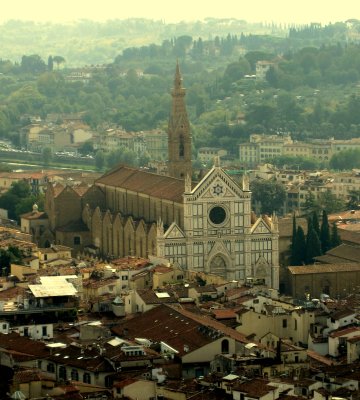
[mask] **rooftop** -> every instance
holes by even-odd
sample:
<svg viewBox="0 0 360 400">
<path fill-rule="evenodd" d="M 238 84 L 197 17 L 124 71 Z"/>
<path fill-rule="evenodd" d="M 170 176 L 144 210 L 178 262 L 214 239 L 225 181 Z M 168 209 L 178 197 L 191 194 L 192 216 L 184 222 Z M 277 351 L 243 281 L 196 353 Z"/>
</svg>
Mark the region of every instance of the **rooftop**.
<svg viewBox="0 0 360 400">
<path fill-rule="evenodd" d="M 184 184 L 183 180 L 167 176 L 164 176 L 120 165 L 104 175 L 96 181 L 96 184 L 116 187 L 120 187 L 129 191 L 138 192 L 154 197 L 179 203 L 183 203 Z"/>
</svg>

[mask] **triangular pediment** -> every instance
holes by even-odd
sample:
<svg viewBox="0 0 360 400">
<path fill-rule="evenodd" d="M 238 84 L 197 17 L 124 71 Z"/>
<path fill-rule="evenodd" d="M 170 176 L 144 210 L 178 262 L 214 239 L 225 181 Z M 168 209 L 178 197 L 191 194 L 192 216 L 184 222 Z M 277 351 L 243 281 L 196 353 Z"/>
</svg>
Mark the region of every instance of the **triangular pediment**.
<svg viewBox="0 0 360 400">
<path fill-rule="evenodd" d="M 218 254 L 223 254 L 228 256 L 230 255 L 228 250 L 223 242 L 215 242 L 210 252 L 209 253 L 209 259 Z"/>
<path fill-rule="evenodd" d="M 185 234 L 184 233 L 178 225 L 174 222 L 173 222 L 165 233 L 164 236 L 164 238 L 171 239 L 180 239 L 185 238 Z"/>
<path fill-rule="evenodd" d="M 252 228 L 251 231 L 252 234 L 267 234 L 271 233 L 271 229 L 270 228 L 262 218 L 259 218 L 255 223 Z"/>
<path fill-rule="evenodd" d="M 233 179 L 229 177 L 221 167 L 214 167 L 196 186 L 192 191 L 190 195 L 191 197 L 200 198 L 208 198 L 221 200 L 222 199 L 229 199 L 234 198 L 243 197 L 244 193 L 237 183 Z"/>
</svg>

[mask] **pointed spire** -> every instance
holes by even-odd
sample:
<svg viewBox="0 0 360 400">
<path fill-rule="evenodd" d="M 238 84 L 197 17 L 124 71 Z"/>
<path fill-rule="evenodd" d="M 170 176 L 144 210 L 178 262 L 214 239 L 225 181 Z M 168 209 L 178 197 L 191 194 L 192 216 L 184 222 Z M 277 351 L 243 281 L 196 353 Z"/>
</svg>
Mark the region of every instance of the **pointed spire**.
<svg viewBox="0 0 360 400">
<path fill-rule="evenodd" d="M 191 156 L 191 137 L 190 126 L 188 118 L 184 99 L 186 91 L 182 86 L 182 79 L 180 71 L 179 63 L 177 60 L 174 82 L 174 86 L 171 93 L 172 95 L 172 104 L 168 126 L 168 174 L 171 176 L 184 179 L 187 173 L 192 173 Z"/>
<path fill-rule="evenodd" d="M 191 176 L 188 172 L 185 177 L 185 193 L 190 193 L 192 188 L 192 183 Z"/>
<path fill-rule="evenodd" d="M 249 178 L 247 174 L 245 172 L 243 175 L 242 184 L 243 188 L 241 189 L 244 191 L 249 191 Z"/>
<path fill-rule="evenodd" d="M 278 231 L 278 218 L 275 211 L 273 211 L 272 218 L 272 228 L 273 228 L 272 230 L 277 233 Z"/>
<path fill-rule="evenodd" d="M 214 167 L 220 167 L 220 158 L 219 156 L 215 156 L 214 159 Z"/>
<path fill-rule="evenodd" d="M 182 79 L 181 75 L 180 70 L 178 59 L 177 60 L 176 69 L 175 73 L 174 84 L 174 88 L 177 89 L 181 88 L 182 84 Z"/>
<path fill-rule="evenodd" d="M 158 236 L 163 236 L 164 234 L 164 225 L 162 220 L 160 216 L 159 219 L 157 221 L 157 232 Z"/>
</svg>

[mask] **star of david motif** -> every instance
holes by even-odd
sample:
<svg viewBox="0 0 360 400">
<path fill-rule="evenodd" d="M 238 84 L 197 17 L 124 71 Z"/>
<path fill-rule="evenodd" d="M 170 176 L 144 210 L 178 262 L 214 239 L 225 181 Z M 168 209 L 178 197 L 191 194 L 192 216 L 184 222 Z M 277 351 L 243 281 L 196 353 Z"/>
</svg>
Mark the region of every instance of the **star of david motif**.
<svg viewBox="0 0 360 400">
<path fill-rule="evenodd" d="M 224 194 L 223 189 L 223 187 L 219 184 L 218 184 L 214 186 L 213 189 L 213 194 L 219 196 L 223 194 Z"/>
</svg>

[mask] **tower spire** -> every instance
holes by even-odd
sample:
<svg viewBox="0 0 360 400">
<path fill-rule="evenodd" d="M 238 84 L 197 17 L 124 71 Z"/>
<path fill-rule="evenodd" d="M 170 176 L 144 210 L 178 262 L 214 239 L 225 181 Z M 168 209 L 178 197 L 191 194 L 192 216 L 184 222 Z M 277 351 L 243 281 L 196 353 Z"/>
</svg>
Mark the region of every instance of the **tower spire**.
<svg viewBox="0 0 360 400">
<path fill-rule="evenodd" d="M 174 80 L 174 86 L 171 93 L 172 97 L 172 106 L 168 126 L 168 175 L 178 178 L 185 178 L 188 174 L 192 176 L 191 153 L 191 142 L 190 125 L 188 119 L 185 102 L 185 96 L 186 92 L 182 85 L 182 78 L 178 61 L 177 61 Z"/>
</svg>

